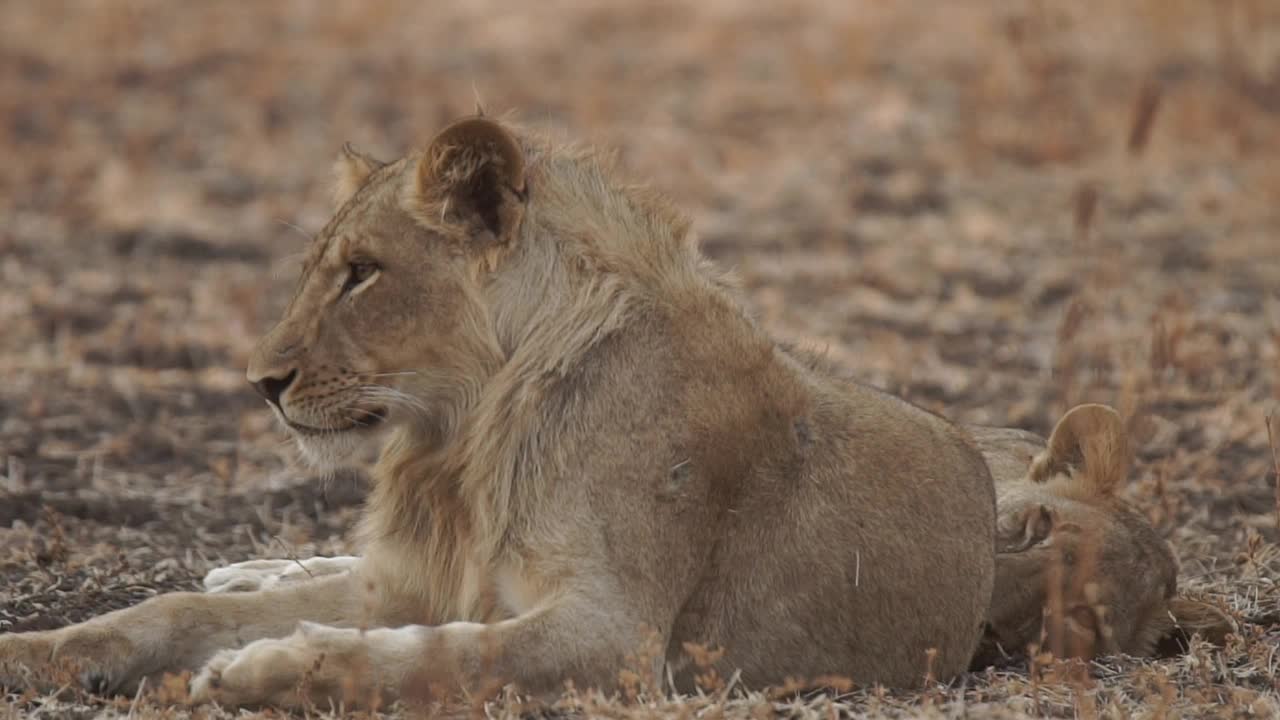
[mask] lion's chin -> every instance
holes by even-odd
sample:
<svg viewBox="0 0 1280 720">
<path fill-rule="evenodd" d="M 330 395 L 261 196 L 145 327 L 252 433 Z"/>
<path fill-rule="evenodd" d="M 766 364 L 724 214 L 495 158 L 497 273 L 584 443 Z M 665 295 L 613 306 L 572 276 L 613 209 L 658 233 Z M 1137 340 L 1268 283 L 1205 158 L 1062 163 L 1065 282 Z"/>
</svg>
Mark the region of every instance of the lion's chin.
<svg viewBox="0 0 1280 720">
<path fill-rule="evenodd" d="M 353 443 L 349 439 L 339 436 L 330 436 L 323 438 L 313 438 L 295 434 L 294 441 L 300 453 L 301 459 L 313 470 L 324 472 L 335 470 L 353 455 L 356 448 L 350 447 Z"/>
<path fill-rule="evenodd" d="M 317 435 L 290 431 L 295 443 L 305 464 L 314 470 L 321 472 L 331 472 L 360 460 L 365 450 L 377 444 L 384 435 L 385 425 L 375 428 L 360 428 Z"/>
<path fill-rule="evenodd" d="M 343 428 L 317 427 L 298 422 L 286 416 L 280 408 L 272 406 L 276 416 L 298 448 L 303 462 L 312 469 L 324 473 L 334 471 L 359 459 L 362 450 L 379 443 L 392 423 L 391 413 L 385 408 L 359 411 L 363 414 L 361 421 Z"/>
</svg>

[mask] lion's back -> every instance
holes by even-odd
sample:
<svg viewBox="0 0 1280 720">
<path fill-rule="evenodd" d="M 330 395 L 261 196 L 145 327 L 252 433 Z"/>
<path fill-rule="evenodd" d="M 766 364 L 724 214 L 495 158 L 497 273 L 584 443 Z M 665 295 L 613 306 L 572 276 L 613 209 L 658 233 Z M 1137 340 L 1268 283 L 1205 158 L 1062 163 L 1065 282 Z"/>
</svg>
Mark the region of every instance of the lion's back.
<svg viewBox="0 0 1280 720">
<path fill-rule="evenodd" d="M 963 432 L 945 420 L 891 396 L 816 372 L 803 381 L 810 411 L 792 422 L 799 456 L 754 468 L 738 501 L 736 518 L 716 560 L 718 579 L 693 603 L 723 624 L 718 635 L 737 643 L 731 649 L 748 679 L 777 680 L 789 674 L 843 673 L 858 681 L 913 685 L 927 672 L 926 648 L 938 650 L 931 669 L 942 678 L 964 670 L 976 646 L 994 582 L 995 491 L 981 456 Z"/>
</svg>

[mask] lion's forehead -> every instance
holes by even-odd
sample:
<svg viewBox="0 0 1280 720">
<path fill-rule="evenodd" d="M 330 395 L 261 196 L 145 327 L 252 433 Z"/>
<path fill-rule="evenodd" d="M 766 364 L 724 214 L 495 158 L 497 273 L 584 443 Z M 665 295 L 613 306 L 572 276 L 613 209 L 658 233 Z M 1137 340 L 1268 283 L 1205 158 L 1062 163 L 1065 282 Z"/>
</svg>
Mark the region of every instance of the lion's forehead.
<svg viewBox="0 0 1280 720">
<path fill-rule="evenodd" d="M 375 224 L 388 215 L 398 204 L 406 160 L 403 158 L 374 170 L 353 195 L 337 210 L 317 236 L 317 245 L 325 244 L 335 238 L 358 234 L 370 224 Z"/>
</svg>

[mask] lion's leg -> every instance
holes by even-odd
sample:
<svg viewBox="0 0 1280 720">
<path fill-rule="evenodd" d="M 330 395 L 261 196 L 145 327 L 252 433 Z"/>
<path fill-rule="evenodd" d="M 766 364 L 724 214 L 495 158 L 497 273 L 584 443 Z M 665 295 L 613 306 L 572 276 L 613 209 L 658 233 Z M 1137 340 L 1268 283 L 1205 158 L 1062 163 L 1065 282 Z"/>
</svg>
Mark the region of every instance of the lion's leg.
<svg viewBox="0 0 1280 720">
<path fill-rule="evenodd" d="M 657 629 L 618 608 L 584 598 L 561 597 L 560 602 L 512 619 L 490 624 L 456 622 L 438 626 L 409 626 L 362 631 L 303 623 L 290 637 L 258 641 L 239 650 L 219 652 L 191 682 L 192 699 L 238 705 L 298 706 L 310 701 L 321 707 L 340 702 L 349 707 L 394 701 L 405 687 L 481 690 L 514 681 L 526 693 L 558 690 L 565 679 L 572 679 L 581 687 L 613 687 L 628 655 L 642 649 L 645 628 Z M 652 670 L 656 675 L 662 658 L 659 652 Z"/>
<path fill-rule="evenodd" d="M 203 579 L 203 585 L 207 593 L 240 592 L 270 589 L 282 584 L 310 580 L 320 577 L 348 572 L 355 567 L 359 559 L 355 556 L 324 557 L 318 556 L 301 560 L 289 559 L 254 560 L 236 563 L 209 571 Z"/>
<path fill-rule="evenodd" d="M 132 692 L 143 678 L 168 672 L 197 669 L 219 650 L 244 646 L 258 639 L 287 636 L 302 620 L 349 627 L 368 622 L 364 593 L 354 574 L 344 573 L 257 592 L 207 594 L 186 592 L 168 594 L 58 630 L 0 636 L 0 684 L 16 687 L 31 683 L 41 688 L 75 679 L 94 692 Z M 73 675 L 59 677 L 58 667 L 69 665 Z"/>
</svg>

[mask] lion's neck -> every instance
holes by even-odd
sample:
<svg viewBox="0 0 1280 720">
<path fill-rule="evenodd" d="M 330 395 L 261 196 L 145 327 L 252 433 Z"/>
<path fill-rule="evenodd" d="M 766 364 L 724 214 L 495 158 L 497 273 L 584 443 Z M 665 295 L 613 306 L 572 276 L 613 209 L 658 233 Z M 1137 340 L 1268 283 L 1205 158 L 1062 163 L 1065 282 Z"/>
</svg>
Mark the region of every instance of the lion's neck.
<svg viewBox="0 0 1280 720">
<path fill-rule="evenodd" d="M 464 575 L 500 562 L 522 519 L 536 512 L 544 482 L 528 475 L 554 471 L 535 455 L 540 432 L 544 443 L 556 424 L 551 397 L 597 343 L 625 327 L 633 298 L 620 278 L 603 276 L 593 280 L 568 275 L 565 258 L 545 253 L 526 252 L 510 256 L 486 286 L 491 325 L 505 356 L 486 378 L 475 380 L 479 389 L 467 399 L 447 433 L 438 437 L 414 427 L 402 428 L 384 451 L 374 473 L 375 482 L 360 533 L 367 552 L 394 546 L 414 548 L 437 587 L 461 587 Z M 454 608 L 461 617 L 470 614 L 465 608 Z"/>
</svg>

